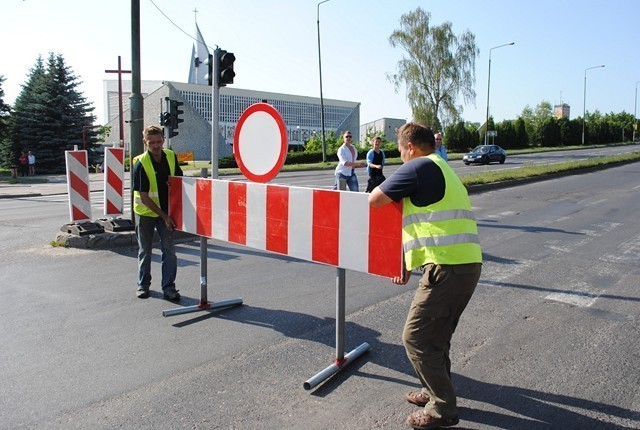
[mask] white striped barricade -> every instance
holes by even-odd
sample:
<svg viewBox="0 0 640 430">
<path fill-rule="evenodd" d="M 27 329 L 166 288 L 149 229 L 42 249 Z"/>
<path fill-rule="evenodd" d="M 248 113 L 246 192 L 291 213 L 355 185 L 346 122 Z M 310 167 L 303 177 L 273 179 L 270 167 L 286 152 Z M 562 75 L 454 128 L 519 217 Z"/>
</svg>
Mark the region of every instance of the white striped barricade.
<svg viewBox="0 0 640 430">
<path fill-rule="evenodd" d="M 67 183 L 69 202 L 70 223 L 91 221 L 91 210 L 89 186 L 88 163 L 87 150 L 65 151 Z"/>
<path fill-rule="evenodd" d="M 239 182 L 201 178 L 170 177 L 169 213 L 177 225 L 178 230 L 245 246 L 256 249 L 269 251 L 305 260 L 391 278 L 402 274 L 402 211 L 400 202 L 377 208 L 368 205 L 368 194 L 361 193 Z"/>
<path fill-rule="evenodd" d="M 115 216 L 123 214 L 124 200 L 124 148 L 105 148 L 104 167 L 104 216 Z"/>
</svg>

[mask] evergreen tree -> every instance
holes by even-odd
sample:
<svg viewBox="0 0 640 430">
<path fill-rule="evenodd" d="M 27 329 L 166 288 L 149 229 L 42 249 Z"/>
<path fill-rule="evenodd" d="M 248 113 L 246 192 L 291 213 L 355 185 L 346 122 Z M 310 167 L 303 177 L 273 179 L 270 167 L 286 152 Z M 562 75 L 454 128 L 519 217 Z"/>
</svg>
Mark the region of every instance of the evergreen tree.
<svg viewBox="0 0 640 430">
<path fill-rule="evenodd" d="M 1 84 L 6 80 L 4 76 L 0 75 L 0 167 L 9 168 L 16 164 L 16 161 L 18 154 L 17 148 L 14 148 L 12 140 L 10 136 L 10 106 L 4 102 L 4 91 Z"/>
<path fill-rule="evenodd" d="M 73 149 L 75 144 L 80 149 L 89 150 L 91 164 L 96 140 L 93 133 L 86 133 L 89 137 L 84 148 L 83 137 L 83 127 L 90 127 L 95 119 L 92 106 L 77 89 L 80 83 L 69 67 L 65 63 L 62 55 L 49 54 L 46 71 L 41 57 L 38 58 L 22 91 L 16 101 L 14 109 L 13 138 L 18 149 L 31 150 L 36 156 L 39 172 L 63 172 L 65 168 L 64 151 Z"/>
</svg>

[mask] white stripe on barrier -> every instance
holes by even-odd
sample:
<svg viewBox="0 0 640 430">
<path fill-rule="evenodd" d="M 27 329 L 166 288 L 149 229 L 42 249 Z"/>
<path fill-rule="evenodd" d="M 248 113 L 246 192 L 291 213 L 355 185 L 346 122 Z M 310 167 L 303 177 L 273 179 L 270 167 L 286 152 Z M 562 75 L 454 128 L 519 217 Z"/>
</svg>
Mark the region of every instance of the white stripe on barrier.
<svg viewBox="0 0 640 430">
<path fill-rule="evenodd" d="M 265 184 L 257 183 L 253 186 L 247 187 L 246 228 L 246 245 L 253 248 L 260 249 L 266 249 L 266 190 L 267 188 Z"/>
<path fill-rule="evenodd" d="M 340 206 L 339 253 L 339 265 L 342 267 L 350 267 L 357 271 L 368 272 L 368 264 L 369 228 L 369 214 L 368 195 L 359 193 L 341 192 Z"/>
<path fill-rule="evenodd" d="M 289 220 L 288 227 L 288 243 L 289 255 L 298 258 L 306 260 L 312 260 L 312 243 L 313 193 L 313 189 L 292 187 L 289 190 L 289 203 L 288 216 Z"/>
<path fill-rule="evenodd" d="M 212 189 L 213 194 L 212 201 L 212 223 L 213 237 L 223 241 L 228 241 L 228 228 L 229 224 L 228 209 L 229 192 L 228 188 L 229 182 L 223 181 L 215 181 L 214 179 Z"/>
<path fill-rule="evenodd" d="M 182 180 L 182 200 L 183 220 L 184 230 L 188 232 L 196 232 L 196 182 L 196 178 L 190 178 L 187 180 Z"/>
</svg>

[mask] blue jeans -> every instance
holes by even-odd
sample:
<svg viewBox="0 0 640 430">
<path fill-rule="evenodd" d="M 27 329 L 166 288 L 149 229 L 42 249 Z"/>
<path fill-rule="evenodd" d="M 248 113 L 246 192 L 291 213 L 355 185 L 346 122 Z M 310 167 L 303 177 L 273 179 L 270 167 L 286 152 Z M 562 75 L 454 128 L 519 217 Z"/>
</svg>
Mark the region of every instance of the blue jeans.
<svg viewBox="0 0 640 430">
<path fill-rule="evenodd" d="M 336 180 L 334 185 L 334 189 L 338 189 L 338 184 L 340 179 L 345 180 L 347 184 L 347 188 L 351 191 L 358 192 L 359 190 L 359 186 L 357 176 L 353 170 L 351 176 L 347 176 L 341 173 L 336 173 Z"/>
<path fill-rule="evenodd" d="M 157 230 L 160 240 L 162 255 L 162 275 L 161 286 L 163 291 L 169 288 L 175 288 L 175 281 L 177 270 L 177 260 L 173 240 L 173 232 L 168 230 L 162 218 L 160 217 L 148 217 L 135 214 L 136 223 L 135 228 L 139 247 L 138 258 L 138 288 L 149 289 L 151 282 L 151 264 L 154 230 Z"/>
</svg>

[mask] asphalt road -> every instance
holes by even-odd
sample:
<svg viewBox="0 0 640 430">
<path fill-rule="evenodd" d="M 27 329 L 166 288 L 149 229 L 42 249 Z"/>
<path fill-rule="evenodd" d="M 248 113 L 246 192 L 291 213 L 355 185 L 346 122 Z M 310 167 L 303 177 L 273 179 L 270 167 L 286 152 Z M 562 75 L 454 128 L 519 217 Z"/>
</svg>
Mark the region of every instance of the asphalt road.
<svg viewBox="0 0 640 430">
<path fill-rule="evenodd" d="M 0 428 L 85 429 L 103 428 L 340 429 L 405 428 L 404 419 L 415 408 L 401 400 L 404 392 L 416 387 L 416 380 L 399 339 L 416 280 L 404 287 L 393 286 L 388 280 L 353 272 L 347 272 L 347 351 L 367 341 L 372 351 L 309 394 L 301 384 L 333 361 L 335 334 L 335 269 L 216 242 L 209 246 L 209 299 L 222 300 L 243 297 L 244 306 L 219 312 L 163 318 L 161 311 L 175 307 L 156 293 L 148 300 L 135 299 L 135 250 L 94 251 L 52 248 L 47 244 L 68 207 L 55 196 L 37 198 L 0 200 L 0 301 L 4 304 L 0 320 Z M 478 194 L 471 198 L 478 219 L 485 260 L 481 281 L 454 337 L 452 353 L 454 378 L 459 397 L 461 428 L 484 429 L 621 429 L 640 428 L 639 290 L 640 242 L 636 215 L 640 209 L 640 163 Z M 184 305 L 195 304 L 199 295 L 199 250 L 196 241 L 178 245 L 179 268 L 178 279 Z M 158 257 L 152 268 L 159 277 Z"/>
</svg>

